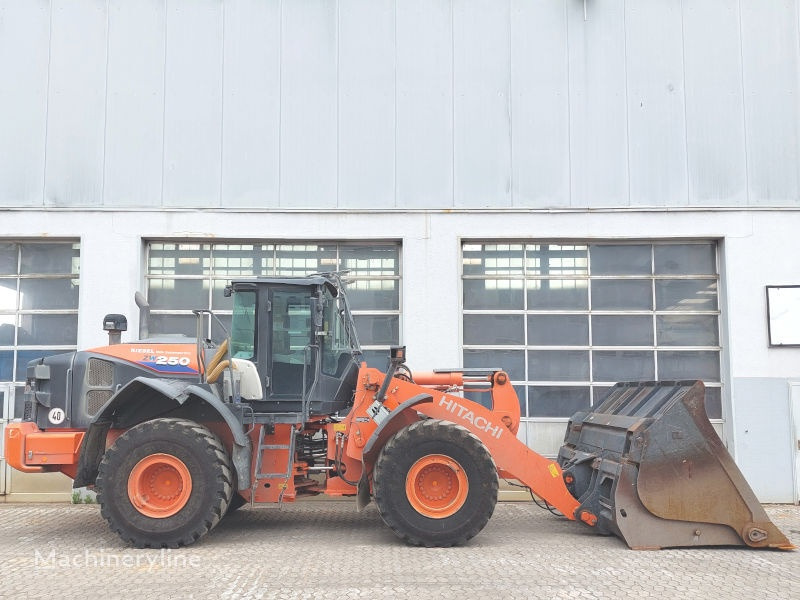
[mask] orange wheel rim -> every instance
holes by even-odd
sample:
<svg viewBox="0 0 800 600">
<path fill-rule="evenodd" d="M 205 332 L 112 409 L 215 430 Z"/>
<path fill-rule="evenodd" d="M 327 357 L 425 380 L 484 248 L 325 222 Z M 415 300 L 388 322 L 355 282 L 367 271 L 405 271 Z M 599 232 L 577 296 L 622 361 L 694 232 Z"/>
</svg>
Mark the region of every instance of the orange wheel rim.
<svg viewBox="0 0 800 600">
<path fill-rule="evenodd" d="M 167 454 L 158 453 L 147 456 L 138 462 L 130 473 L 128 480 L 128 494 L 130 502 L 143 515 L 154 518 L 166 518 L 178 513 L 186 504 L 192 491 L 192 480 L 189 470 L 181 460 L 174 456 Z"/>
<path fill-rule="evenodd" d="M 406 493 L 411 506 L 419 513 L 429 518 L 440 519 L 449 517 L 456 513 L 464 504 L 468 495 L 469 485 L 467 476 L 464 470 L 458 462 L 447 456 L 439 454 L 431 454 L 421 458 L 414 463 L 410 469 L 406 478 Z"/>
</svg>

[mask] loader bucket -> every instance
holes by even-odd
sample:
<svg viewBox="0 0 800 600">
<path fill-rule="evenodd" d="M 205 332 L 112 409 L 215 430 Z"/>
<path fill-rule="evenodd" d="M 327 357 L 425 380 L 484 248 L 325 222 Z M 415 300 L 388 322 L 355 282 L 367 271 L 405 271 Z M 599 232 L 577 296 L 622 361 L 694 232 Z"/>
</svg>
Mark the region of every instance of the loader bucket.
<svg viewBox="0 0 800 600">
<path fill-rule="evenodd" d="M 585 510 L 597 517 L 596 529 L 601 533 L 618 535 L 633 549 L 654 549 L 670 547 L 745 545 L 749 547 L 791 549 L 792 545 L 771 521 L 709 422 L 704 407 L 705 388 L 700 381 L 666 382 L 618 383 L 598 408 L 591 412 L 579 412 L 572 417 L 558 458 L 568 489 L 581 504 L 576 514 Z"/>
</svg>

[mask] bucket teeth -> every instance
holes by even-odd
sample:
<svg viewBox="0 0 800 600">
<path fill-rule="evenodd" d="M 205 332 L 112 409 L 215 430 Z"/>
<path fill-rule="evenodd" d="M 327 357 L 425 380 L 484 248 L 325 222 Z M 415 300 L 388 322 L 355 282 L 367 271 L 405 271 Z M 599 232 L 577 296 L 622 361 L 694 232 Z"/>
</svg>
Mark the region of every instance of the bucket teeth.
<svg viewBox="0 0 800 600">
<path fill-rule="evenodd" d="M 704 407 L 705 390 L 701 381 L 662 382 L 619 383 L 593 412 L 579 412 L 572 417 L 558 459 L 570 491 L 581 503 L 580 509 L 599 516 L 595 528 L 601 533 L 612 533 L 622 538 L 633 549 L 697 546 L 742 545 L 750 547 L 792 549 L 792 545 L 771 521 L 709 422 Z"/>
</svg>

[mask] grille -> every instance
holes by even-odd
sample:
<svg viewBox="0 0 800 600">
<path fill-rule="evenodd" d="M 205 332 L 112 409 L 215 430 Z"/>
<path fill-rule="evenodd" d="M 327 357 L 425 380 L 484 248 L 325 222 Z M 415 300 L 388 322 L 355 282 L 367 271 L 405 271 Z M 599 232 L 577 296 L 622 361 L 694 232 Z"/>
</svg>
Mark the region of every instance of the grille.
<svg viewBox="0 0 800 600">
<path fill-rule="evenodd" d="M 99 386 L 110 387 L 113 383 L 113 363 L 102 359 L 90 358 L 88 364 L 87 381 L 90 386 Z"/>
<path fill-rule="evenodd" d="M 97 413 L 100 408 L 112 397 L 112 390 L 89 390 L 86 395 L 86 401 L 87 411 L 89 415 L 93 415 Z"/>
</svg>

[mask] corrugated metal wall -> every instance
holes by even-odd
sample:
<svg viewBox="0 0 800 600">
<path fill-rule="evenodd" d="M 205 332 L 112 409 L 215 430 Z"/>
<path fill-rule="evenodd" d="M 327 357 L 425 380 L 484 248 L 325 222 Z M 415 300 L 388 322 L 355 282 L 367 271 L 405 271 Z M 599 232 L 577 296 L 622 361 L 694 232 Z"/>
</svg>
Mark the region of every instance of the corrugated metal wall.
<svg viewBox="0 0 800 600">
<path fill-rule="evenodd" d="M 548 207 L 797 205 L 800 201 L 798 0 L 585 0 L 567 0 L 0 0 L 0 206 L 291 207 Z"/>
</svg>

